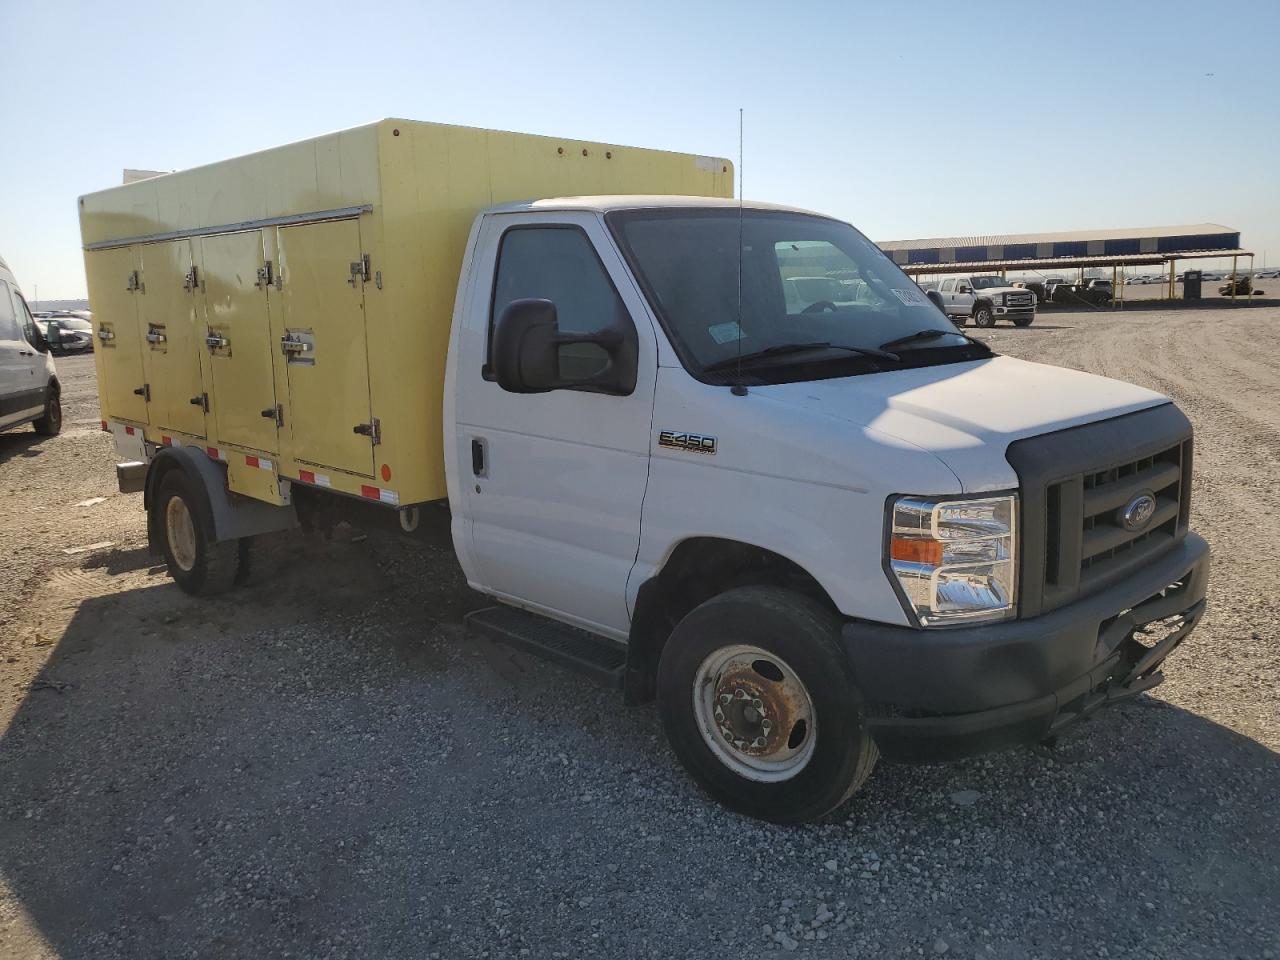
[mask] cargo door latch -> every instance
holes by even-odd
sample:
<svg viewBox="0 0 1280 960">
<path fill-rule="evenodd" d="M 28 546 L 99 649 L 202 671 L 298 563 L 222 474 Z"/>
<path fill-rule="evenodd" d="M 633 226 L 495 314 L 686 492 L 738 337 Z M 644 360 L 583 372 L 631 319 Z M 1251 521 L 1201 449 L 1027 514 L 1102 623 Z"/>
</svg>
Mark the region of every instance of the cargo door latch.
<svg viewBox="0 0 1280 960">
<path fill-rule="evenodd" d="M 277 404 L 272 407 L 261 410 L 261 416 L 266 419 L 272 419 L 278 428 L 283 426 L 284 419 L 283 412 L 283 405 Z"/>
<path fill-rule="evenodd" d="M 150 388 L 149 383 L 144 383 L 142 386 L 133 390 L 133 394 L 142 397 L 144 401 L 149 403 L 151 399 Z"/>
<path fill-rule="evenodd" d="M 350 269 L 348 283 L 354 288 L 358 281 L 362 283 L 367 282 L 372 278 L 370 255 L 364 254 L 361 259 L 350 263 Z"/>
<path fill-rule="evenodd" d="M 353 433 L 369 437 L 374 445 L 380 444 L 380 422 L 378 418 L 372 418 L 370 422 L 356 425 L 353 429 Z"/>
</svg>

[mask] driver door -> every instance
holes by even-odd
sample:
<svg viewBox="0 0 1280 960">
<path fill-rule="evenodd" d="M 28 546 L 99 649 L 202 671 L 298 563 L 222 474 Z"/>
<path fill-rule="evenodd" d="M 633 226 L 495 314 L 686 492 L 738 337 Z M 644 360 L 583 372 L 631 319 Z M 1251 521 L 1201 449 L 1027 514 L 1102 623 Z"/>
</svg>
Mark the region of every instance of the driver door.
<svg viewBox="0 0 1280 960">
<path fill-rule="evenodd" d="M 625 588 L 639 545 L 641 508 L 647 481 L 657 361 L 654 335 L 648 313 L 597 215 L 569 212 L 490 216 L 481 228 L 456 374 L 456 460 L 466 511 L 479 588 L 621 640 L 630 628 Z M 638 339 L 637 386 L 627 397 L 565 388 L 531 395 L 510 393 L 498 385 L 487 365 L 494 321 L 510 301 L 533 297 L 555 302 L 561 331 L 596 332 L 620 321 L 635 325 Z M 605 361 L 603 352 L 591 345 L 561 348 L 560 367 L 567 376 L 586 376 Z"/>
</svg>

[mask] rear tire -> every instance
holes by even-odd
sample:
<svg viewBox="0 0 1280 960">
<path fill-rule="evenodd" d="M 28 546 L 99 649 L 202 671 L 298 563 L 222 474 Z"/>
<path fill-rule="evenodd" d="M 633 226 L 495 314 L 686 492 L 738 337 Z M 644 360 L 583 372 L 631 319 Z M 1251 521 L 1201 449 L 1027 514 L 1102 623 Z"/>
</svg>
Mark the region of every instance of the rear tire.
<svg viewBox="0 0 1280 960">
<path fill-rule="evenodd" d="M 169 573 L 182 590 L 190 595 L 207 596 L 225 591 L 236 583 L 243 559 L 246 573 L 248 568 L 248 538 L 218 542 L 203 515 L 203 503 L 196 493 L 192 482 L 181 469 L 172 469 L 161 479 L 157 496 L 150 509 L 154 510 L 152 529 L 158 533 L 162 553 Z"/>
<path fill-rule="evenodd" d="M 47 396 L 44 415 L 33 422 L 35 431 L 44 436 L 51 437 L 59 434 L 62 426 L 62 414 L 60 404 L 60 396 L 57 390 L 51 388 Z"/>
<path fill-rule="evenodd" d="M 990 306 L 980 305 L 975 308 L 973 315 L 974 322 L 977 327 L 988 328 L 995 326 L 995 316 Z"/>
<path fill-rule="evenodd" d="M 731 589 L 693 609 L 676 627 L 663 650 L 658 669 L 656 698 L 670 744 L 693 779 L 722 804 L 750 816 L 782 824 L 816 819 L 839 807 L 869 776 L 879 755 L 867 731 L 851 665 L 839 644 L 840 621 L 830 610 L 809 597 L 769 585 Z"/>
</svg>

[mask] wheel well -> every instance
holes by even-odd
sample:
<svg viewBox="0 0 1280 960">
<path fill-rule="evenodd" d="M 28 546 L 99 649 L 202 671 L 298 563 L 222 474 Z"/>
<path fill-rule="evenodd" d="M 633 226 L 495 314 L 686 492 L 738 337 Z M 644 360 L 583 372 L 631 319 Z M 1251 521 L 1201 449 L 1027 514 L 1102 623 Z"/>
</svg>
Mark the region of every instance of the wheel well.
<svg viewBox="0 0 1280 960">
<path fill-rule="evenodd" d="M 56 395 L 60 397 L 60 383 L 56 376 L 50 377 L 47 389 Z"/>
<path fill-rule="evenodd" d="M 733 587 L 765 584 L 785 587 L 814 598 L 833 610 L 837 610 L 830 596 L 814 577 L 793 561 L 765 548 L 721 538 L 699 537 L 680 542 L 657 574 L 642 585 L 638 593 L 629 639 L 624 694 L 627 703 L 642 703 L 653 699 L 656 668 L 663 648 L 675 625 L 687 614 L 702 603 Z"/>
<path fill-rule="evenodd" d="M 983 298 L 975 301 L 972 309 L 972 313 L 976 314 L 977 310 L 982 307 L 992 308 L 993 305 L 991 299 Z"/>
</svg>

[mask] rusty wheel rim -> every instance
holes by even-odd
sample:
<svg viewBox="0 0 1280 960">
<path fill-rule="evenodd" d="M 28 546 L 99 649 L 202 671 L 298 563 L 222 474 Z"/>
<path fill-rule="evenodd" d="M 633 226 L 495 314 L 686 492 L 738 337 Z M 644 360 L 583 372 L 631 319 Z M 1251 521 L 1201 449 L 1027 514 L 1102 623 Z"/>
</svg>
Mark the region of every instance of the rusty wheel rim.
<svg viewBox="0 0 1280 960">
<path fill-rule="evenodd" d="M 718 649 L 705 658 L 696 673 L 693 688 L 693 707 L 700 731 L 709 748 L 725 766 L 744 778 L 761 782 L 779 782 L 796 776 L 810 762 L 816 742 L 816 716 L 809 692 L 794 670 L 780 656 L 751 645 L 734 645 Z"/>
</svg>

